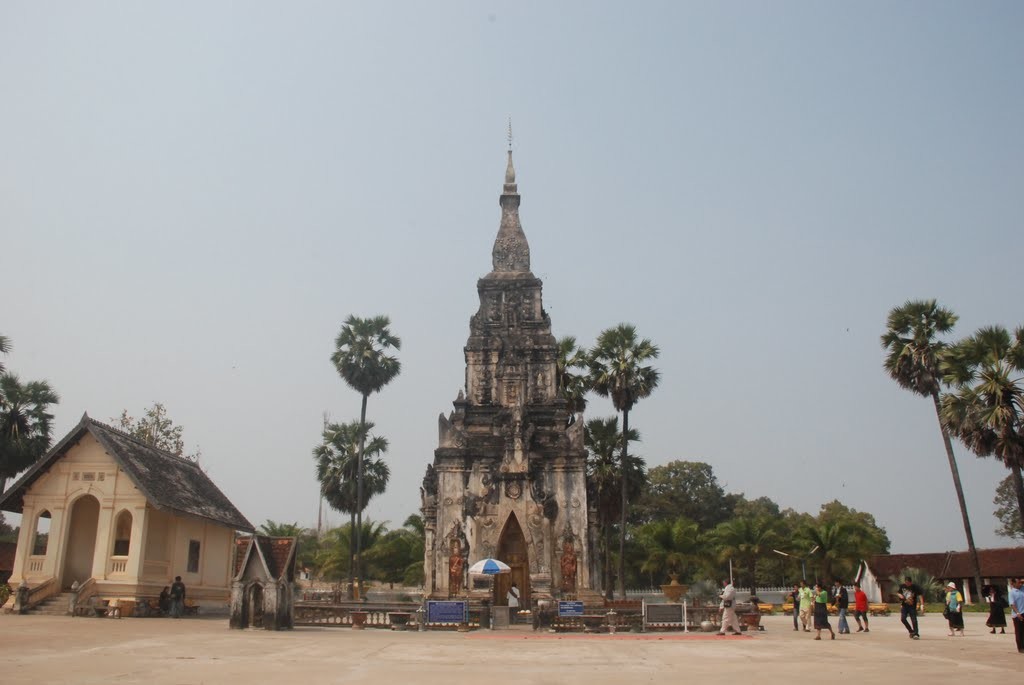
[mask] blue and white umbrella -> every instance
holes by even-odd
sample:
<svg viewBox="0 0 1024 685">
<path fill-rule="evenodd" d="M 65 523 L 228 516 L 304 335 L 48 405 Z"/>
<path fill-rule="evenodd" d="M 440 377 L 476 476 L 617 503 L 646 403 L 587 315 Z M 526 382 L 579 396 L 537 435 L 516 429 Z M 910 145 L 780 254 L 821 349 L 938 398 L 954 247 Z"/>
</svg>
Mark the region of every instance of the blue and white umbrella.
<svg viewBox="0 0 1024 685">
<path fill-rule="evenodd" d="M 510 567 L 502 561 L 490 558 L 486 558 L 473 564 L 469 570 L 469 574 L 477 574 L 494 575 L 508 573 L 511 571 Z"/>
</svg>

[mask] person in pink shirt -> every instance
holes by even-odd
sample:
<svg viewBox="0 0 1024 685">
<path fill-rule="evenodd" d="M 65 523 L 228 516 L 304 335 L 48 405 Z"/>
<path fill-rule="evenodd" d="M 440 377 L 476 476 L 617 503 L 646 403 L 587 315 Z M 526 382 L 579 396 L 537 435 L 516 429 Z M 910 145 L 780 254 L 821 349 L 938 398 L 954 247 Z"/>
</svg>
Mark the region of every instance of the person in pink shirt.
<svg viewBox="0 0 1024 685">
<path fill-rule="evenodd" d="M 861 588 L 859 582 L 854 582 L 855 590 L 854 594 L 855 606 L 855 617 L 858 627 L 857 632 L 869 632 L 868 609 L 868 599 L 866 594 Z"/>
</svg>

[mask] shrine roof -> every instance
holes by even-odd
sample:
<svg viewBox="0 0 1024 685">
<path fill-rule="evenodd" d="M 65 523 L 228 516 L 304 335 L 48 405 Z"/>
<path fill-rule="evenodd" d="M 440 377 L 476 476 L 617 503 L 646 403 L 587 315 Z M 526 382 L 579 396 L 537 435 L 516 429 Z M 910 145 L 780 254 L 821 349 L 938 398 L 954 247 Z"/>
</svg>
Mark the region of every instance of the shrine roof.
<svg viewBox="0 0 1024 685">
<path fill-rule="evenodd" d="M 0 509 L 21 513 L 24 495 L 28 488 L 88 433 L 96 440 L 155 508 L 169 513 L 199 518 L 238 530 L 251 532 L 255 529 L 195 462 L 150 445 L 114 428 L 83 415 L 82 420 L 56 445 L 27 471 L 0 499 Z"/>
</svg>

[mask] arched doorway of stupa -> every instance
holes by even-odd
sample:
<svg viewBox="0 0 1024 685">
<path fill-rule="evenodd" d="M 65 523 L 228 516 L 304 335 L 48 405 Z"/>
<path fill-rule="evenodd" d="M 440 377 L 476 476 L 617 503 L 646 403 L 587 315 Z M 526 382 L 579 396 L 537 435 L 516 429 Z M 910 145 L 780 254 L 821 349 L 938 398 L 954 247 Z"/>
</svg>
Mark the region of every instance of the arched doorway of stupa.
<svg viewBox="0 0 1024 685">
<path fill-rule="evenodd" d="M 509 512 L 498 539 L 495 557 L 508 565 L 511 569 L 510 573 L 496 575 L 494 585 L 494 604 L 504 606 L 508 605 L 508 592 L 513 582 L 519 591 L 521 607 L 530 607 L 530 551 L 531 547 L 527 532 L 521 524 L 515 512 Z"/>
</svg>

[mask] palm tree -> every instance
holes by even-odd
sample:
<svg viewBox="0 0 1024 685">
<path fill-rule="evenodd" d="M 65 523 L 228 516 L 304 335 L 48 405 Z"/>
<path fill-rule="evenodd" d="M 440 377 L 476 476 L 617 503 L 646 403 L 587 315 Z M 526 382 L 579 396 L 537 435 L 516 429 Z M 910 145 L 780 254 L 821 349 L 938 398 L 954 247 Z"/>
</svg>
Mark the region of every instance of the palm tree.
<svg viewBox="0 0 1024 685">
<path fill-rule="evenodd" d="M 387 452 L 388 442 L 384 437 L 371 436 L 367 442 L 367 433 L 374 428 L 374 424 L 350 422 L 342 424 L 328 424 L 323 431 L 323 442 L 313 450 L 322 496 L 336 510 L 351 514 L 349 530 L 356 531 L 356 538 L 360 540 L 361 512 L 373 497 L 384 492 L 390 477 L 390 469 L 381 457 Z M 360 568 L 356 558 L 356 548 L 354 544 L 347 548 L 353 557 L 348 564 L 350 593 L 354 587 L 355 575 Z M 357 486 L 356 470 L 360 460 L 360 451 L 362 455 L 364 486 L 361 493 Z"/>
<path fill-rule="evenodd" d="M 616 453 L 622 443 L 622 435 L 618 429 L 618 417 L 590 419 L 584 427 L 584 441 L 588 452 L 587 467 L 588 498 L 595 503 L 599 522 L 599 528 L 603 534 L 601 542 L 603 586 L 609 599 L 612 595 L 612 536 L 614 519 L 620 508 L 622 483 L 620 465 Z M 638 496 L 646 485 L 645 464 L 642 458 L 630 454 L 628 460 L 627 478 L 630 498 Z M 631 428 L 628 440 L 635 442 L 640 440 L 639 432 Z"/>
<path fill-rule="evenodd" d="M 53 415 L 48 412 L 49 405 L 59 403 L 59 397 L 44 380 L 22 383 L 14 373 L 0 373 L 0 494 L 5 490 L 7 479 L 15 476 L 43 456 L 50 447 Z"/>
<path fill-rule="evenodd" d="M 698 557 L 701 550 L 699 528 L 696 523 L 684 517 L 673 520 L 659 520 L 642 525 L 637 531 L 637 538 L 647 555 L 641 567 L 642 571 L 653 574 L 665 572 L 672 576 L 682 574 L 686 565 Z"/>
<path fill-rule="evenodd" d="M 400 373 L 400 363 L 397 357 L 389 354 L 390 349 L 399 350 L 402 341 L 389 330 L 390 321 L 387 315 L 364 319 L 351 315 L 346 320 L 336 339 L 336 350 L 332 356 L 332 360 L 338 372 L 347 384 L 361 394 L 360 426 L 365 426 L 367 401 L 370 394 L 378 392 Z M 364 474 L 363 461 L 365 430 L 360 440 L 356 468 L 356 501 L 363 501 Z M 357 513 L 355 549 L 356 566 L 361 556 L 361 508 Z"/>
<path fill-rule="evenodd" d="M 10 349 L 10 341 L 6 336 L 0 335 L 0 354 L 5 354 L 9 353 Z M 0 374 L 4 374 L 5 370 L 4 364 L 0 360 Z"/>
<path fill-rule="evenodd" d="M 1024 377 L 1024 327 L 1017 328 L 1012 337 L 1002 325 L 981 328 L 972 336 L 955 345 L 943 366 L 947 380 L 956 390 L 943 396 L 941 417 L 945 427 L 978 456 L 996 455 L 1010 469 L 1022 522 L 1024 526 L 1024 482 L 1021 471 L 1024 460 Z"/>
<path fill-rule="evenodd" d="M 936 337 L 952 330 L 958 318 L 951 310 L 941 307 L 933 300 L 909 301 L 889 312 L 886 332 L 881 338 L 882 347 L 887 351 L 884 367 L 899 386 L 916 394 L 932 399 L 936 413 L 963 521 L 977 592 L 982 591 L 980 567 L 960 477 L 949 434 L 941 419 L 940 390 L 942 375 L 940 367 L 949 347 Z"/>
<path fill-rule="evenodd" d="M 635 328 L 627 323 L 602 332 L 589 356 L 589 363 L 593 388 L 599 395 L 611 398 L 614 406 L 623 416 L 623 435 L 629 435 L 629 412 L 639 400 L 648 397 L 658 385 L 659 372 L 645 363 L 658 357 L 659 349 L 648 339 L 638 340 Z M 628 505 L 627 468 L 628 440 L 623 440 L 621 446 L 622 454 L 620 462 L 622 483 L 621 494 L 621 523 L 619 553 L 619 584 L 621 596 L 625 599 L 625 554 L 626 524 Z"/>
<path fill-rule="evenodd" d="M 315 557 L 315 562 L 319 575 L 326 578 L 340 581 L 347 568 L 351 579 L 351 562 L 353 558 L 354 538 L 361 537 L 366 543 L 366 548 L 371 549 L 375 543 L 386 534 L 386 523 L 377 523 L 367 519 L 362 524 L 363 530 L 353 535 L 353 529 L 350 523 L 330 530 L 325 533 L 319 549 Z"/>
<path fill-rule="evenodd" d="M 840 574 L 845 577 L 851 574 L 860 560 L 884 552 L 884 545 L 870 529 L 853 519 L 844 519 L 836 521 L 813 521 L 801 526 L 796 535 L 799 547 L 803 549 L 814 550 L 807 555 L 817 567 L 815 577 L 827 585 Z"/>
<path fill-rule="evenodd" d="M 723 562 L 730 559 L 738 560 L 742 568 L 746 569 L 749 574 L 751 594 L 756 592 L 757 559 L 770 552 L 779 541 L 778 530 L 778 519 L 768 516 L 734 518 L 720 524 L 712 530 L 709 537 L 718 550 L 719 561 Z"/>
<path fill-rule="evenodd" d="M 591 389 L 588 375 L 586 371 L 588 367 L 587 351 L 576 344 L 576 338 L 571 336 L 561 337 L 557 342 L 556 373 L 557 391 L 566 399 L 570 425 L 575 422 L 577 415 L 582 413 L 586 407 L 586 394 Z"/>
</svg>

